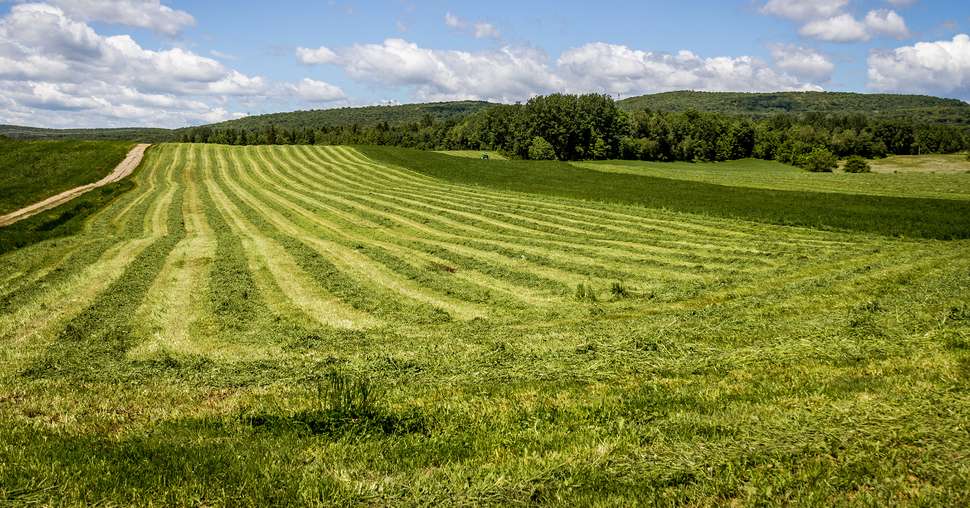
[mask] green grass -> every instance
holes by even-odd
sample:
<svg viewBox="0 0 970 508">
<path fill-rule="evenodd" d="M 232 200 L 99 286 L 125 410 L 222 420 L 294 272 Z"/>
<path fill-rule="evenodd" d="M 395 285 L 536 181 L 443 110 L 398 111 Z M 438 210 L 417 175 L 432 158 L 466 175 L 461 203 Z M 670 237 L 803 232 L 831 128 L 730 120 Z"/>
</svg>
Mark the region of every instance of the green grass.
<svg viewBox="0 0 970 508">
<path fill-rule="evenodd" d="M 541 193 L 529 194 L 448 181 L 377 162 L 348 147 L 165 145 L 152 148 L 127 191 L 88 217 L 77 233 L 0 254 L 0 504 L 149 506 L 380 505 L 885 505 L 956 506 L 970 504 L 970 315 L 970 242 L 908 239 L 791 227 Z"/>
<path fill-rule="evenodd" d="M 963 170 L 970 171 L 970 165 L 963 156 L 935 155 L 931 156 L 897 156 L 871 161 L 874 173 L 865 174 L 827 173 L 814 173 L 778 162 L 753 159 L 709 163 L 626 161 L 604 161 L 573 163 L 577 166 L 603 172 L 630 174 L 700 182 L 730 186 L 766 189 L 859 194 L 882 196 L 915 197 L 970 200 L 970 175 Z M 915 168 L 938 167 L 941 174 L 930 174 Z"/>
<path fill-rule="evenodd" d="M 96 181 L 107 175 L 124 159 L 133 143 L 122 141 L 17 141 L 0 138 L 0 215 L 13 211 L 75 187 Z"/>
<path fill-rule="evenodd" d="M 970 174 L 970 163 L 965 152 L 956 154 L 939 154 L 908 156 L 890 156 L 883 159 L 877 159 L 870 162 L 873 171 L 884 173 L 905 174 L 918 173 L 927 180 L 931 181 L 941 176 L 947 176 L 956 173 Z M 953 179 L 949 181 L 955 183 Z"/>
<path fill-rule="evenodd" d="M 436 152 L 457 157 L 476 159 L 481 159 L 482 153 L 487 153 L 490 160 L 507 160 L 506 157 L 496 152 L 491 151 L 469 150 L 448 150 L 446 151 L 440 151 Z"/>
<path fill-rule="evenodd" d="M 715 216 L 752 220 L 774 224 L 857 231 L 886 235 L 944 239 L 970 238 L 970 201 L 854 194 L 763 189 L 626 173 L 597 172 L 565 163 L 536 161 L 486 161 L 466 160 L 441 154 L 389 147 L 360 147 L 361 151 L 373 160 L 409 169 L 454 183 L 477 185 L 493 189 L 635 205 Z"/>
</svg>

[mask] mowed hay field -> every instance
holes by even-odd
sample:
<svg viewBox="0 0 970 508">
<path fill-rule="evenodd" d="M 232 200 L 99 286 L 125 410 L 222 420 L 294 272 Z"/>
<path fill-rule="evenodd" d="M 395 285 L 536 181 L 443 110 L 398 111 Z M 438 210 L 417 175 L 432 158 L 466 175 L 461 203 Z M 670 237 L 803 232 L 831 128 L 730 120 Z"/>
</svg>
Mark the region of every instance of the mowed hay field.
<svg viewBox="0 0 970 508">
<path fill-rule="evenodd" d="M 907 504 L 960 506 L 970 502 L 970 242 L 899 239 L 864 233 L 830 232 L 450 184 L 373 160 L 350 147 L 165 145 L 151 147 L 129 190 L 87 220 L 81 233 L 14 250 L 0 257 L 0 495 L 4 503 L 68 505 L 469 504 Z"/>
</svg>

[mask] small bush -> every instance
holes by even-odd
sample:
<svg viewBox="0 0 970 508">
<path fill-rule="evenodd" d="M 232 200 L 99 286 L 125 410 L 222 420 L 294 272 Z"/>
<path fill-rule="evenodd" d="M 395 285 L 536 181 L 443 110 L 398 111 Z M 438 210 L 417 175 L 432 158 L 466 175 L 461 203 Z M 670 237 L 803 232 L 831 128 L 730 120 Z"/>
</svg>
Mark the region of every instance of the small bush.
<svg viewBox="0 0 970 508">
<path fill-rule="evenodd" d="M 802 156 L 799 165 L 810 172 L 831 172 L 837 167 L 838 163 L 837 157 L 825 148 L 817 147 L 806 155 Z"/>
<path fill-rule="evenodd" d="M 555 152 L 554 147 L 546 140 L 540 136 L 536 136 L 531 143 L 528 151 L 529 159 L 534 160 L 554 160 L 557 158 Z"/>
<path fill-rule="evenodd" d="M 625 286 L 620 282 L 617 281 L 612 283 L 610 290 L 613 299 L 623 299 L 629 297 L 629 292 Z"/>
<path fill-rule="evenodd" d="M 350 418 L 361 418 L 374 416 L 380 412 L 380 403 L 381 393 L 364 377 L 351 377 L 333 369 L 317 385 L 320 409 L 338 415 Z"/>
<path fill-rule="evenodd" d="M 857 156 L 848 157 L 843 170 L 847 173 L 867 173 L 871 172 L 871 167 L 867 161 L 863 157 Z"/>
<path fill-rule="evenodd" d="M 595 292 L 591 286 L 586 284 L 581 283 L 577 285 L 575 294 L 575 298 L 580 301 L 595 302 L 597 301 Z"/>
</svg>

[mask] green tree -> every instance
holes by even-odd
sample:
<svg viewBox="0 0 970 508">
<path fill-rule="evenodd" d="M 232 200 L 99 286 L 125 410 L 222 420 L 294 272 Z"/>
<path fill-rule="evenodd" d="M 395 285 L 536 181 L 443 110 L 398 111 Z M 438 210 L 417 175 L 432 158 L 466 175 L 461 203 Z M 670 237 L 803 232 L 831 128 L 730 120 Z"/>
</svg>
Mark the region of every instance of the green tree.
<svg viewBox="0 0 970 508">
<path fill-rule="evenodd" d="M 801 158 L 800 165 L 805 169 L 812 172 L 831 172 L 837 167 L 838 163 L 837 157 L 828 150 L 821 147 L 816 147 L 809 153 Z"/>
<path fill-rule="evenodd" d="M 541 136 L 536 136 L 531 143 L 528 151 L 529 159 L 536 160 L 556 160 L 556 154 L 552 145 Z"/>
<path fill-rule="evenodd" d="M 847 160 L 843 169 L 847 173 L 867 173 L 871 172 L 871 168 L 868 162 L 862 156 L 850 156 Z"/>
</svg>

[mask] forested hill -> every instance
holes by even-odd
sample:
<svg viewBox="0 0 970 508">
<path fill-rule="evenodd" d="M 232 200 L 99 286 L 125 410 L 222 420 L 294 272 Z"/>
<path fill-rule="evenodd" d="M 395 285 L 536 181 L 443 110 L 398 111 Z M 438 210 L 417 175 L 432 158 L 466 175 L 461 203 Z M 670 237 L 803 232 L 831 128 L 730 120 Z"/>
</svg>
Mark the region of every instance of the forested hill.
<svg viewBox="0 0 970 508">
<path fill-rule="evenodd" d="M 156 142 L 172 141 L 176 138 L 173 130 L 159 128 L 112 128 L 90 129 L 53 129 L 7 125 L 0 125 L 0 135 L 13 139 L 32 140 L 90 140 Z"/>
<path fill-rule="evenodd" d="M 678 112 L 692 110 L 733 115 L 765 116 L 783 113 L 826 113 L 849 114 L 857 113 L 880 118 L 906 118 L 917 122 L 970 125 L 970 104 L 960 100 L 918 95 L 868 94 L 840 92 L 784 92 L 762 93 L 711 92 L 677 91 L 632 97 L 618 101 L 619 108 L 628 111 L 644 110 Z"/>
<path fill-rule="evenodd" d="M 423 122 L 430 119 L 436 122 L 461 119 L 471 114 L 495 105 L 491 103 L 478 101 L 458 101 L 450 102 L 361 107 L 298 111 L 251 116 L 210 125 L 214 129 L 234 129 L 257 130 L 271 125 L 288 129 L 301 128 L 315 129 L 351 126 L 372 127 L 385 122 L 391 126 Z"/>
</svg>

